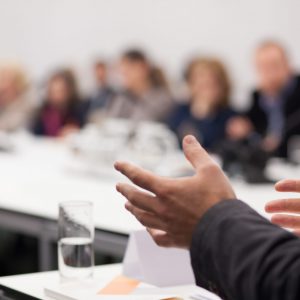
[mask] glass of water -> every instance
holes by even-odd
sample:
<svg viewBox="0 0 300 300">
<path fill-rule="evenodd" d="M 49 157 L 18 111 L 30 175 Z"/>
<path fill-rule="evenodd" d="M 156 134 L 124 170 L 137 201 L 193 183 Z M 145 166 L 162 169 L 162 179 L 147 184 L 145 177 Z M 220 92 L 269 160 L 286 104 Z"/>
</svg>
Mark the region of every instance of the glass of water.
<svg viewBox="0 0 300 300">
<path fill-rule="evenodd" d="M 94 258 L 94 246 L 93 248 L 94 238 L 93 211 L 93 206 L 91 202 L 81 201 L 71 201 L 67 202 L 64 202 L 59 205 L 59 230 L 58 253 L 58 258 L 59 270 L 62 280 L 78 280 L 91 278 L 93 274 Z"/>
</svg>

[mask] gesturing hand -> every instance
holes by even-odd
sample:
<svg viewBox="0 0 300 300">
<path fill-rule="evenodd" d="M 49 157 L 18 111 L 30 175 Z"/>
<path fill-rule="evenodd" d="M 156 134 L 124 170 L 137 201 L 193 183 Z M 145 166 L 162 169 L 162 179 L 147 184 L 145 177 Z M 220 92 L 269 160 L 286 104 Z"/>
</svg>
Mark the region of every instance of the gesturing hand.
<svg viewBox="0 0 300 300">
<path fill-rule="evenodd" d="M 271 219 L 272 222 L 283 227 L 288 228 L 293 230 L 295 234 L 300 235 L 300 203 L 300 198 L 296 199 L 282 199 L 274 200 L 266 204 L 265 208 L 266 212 L 271 213 L 275 213 Z M 284 180 L 279 182 L 275 185 L 275 189 L 280 192 L 296 192 L 300 193 L 300 180 Z M 288 213 L 299 214 L 299 216 L 295 215 L 289 215 Z"/>
<path fill-rule="evenodd" d="M 186 157 L 195 169 L 195 176 L 176 179 L 157 176 L 150 172 L 125 162 L 117 162 L 114 167 L 126 176 L 136 185 L 143 189 L 136 188 L 132 185 L 124 183 L 118 183 L 116 189 L 128 199 L 125 206 L 147 229 L 157 244 L 161 246 L 174 247 L 189 248 L 195 226 L 204 213 L 211 207 L 222 200 L 229 199 L 234 199 L 235 195 L 227 178 L 222 171 L 214 162 L 193 136 L 187 136 L 183 141 L 183 148 Z"/>
</svg>

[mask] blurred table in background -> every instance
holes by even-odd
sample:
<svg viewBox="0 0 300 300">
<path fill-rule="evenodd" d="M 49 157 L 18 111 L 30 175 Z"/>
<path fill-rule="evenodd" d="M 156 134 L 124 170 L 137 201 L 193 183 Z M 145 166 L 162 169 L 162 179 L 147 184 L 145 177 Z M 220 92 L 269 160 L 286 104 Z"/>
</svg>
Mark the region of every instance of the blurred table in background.
<svg viewBox="0 0 300 300">
<path fill-rule="evenodd" d="M 96 228 L 95 241 L 95 250 L 105 253 L 121 258 L 125 251 L 128 235 L 131 231 L 141 229 L 141 225 L 124 208 L 124 199 L 115 190 L 116 182 L 124 179 L 114 172 L 112 166 L 96 172 L 91 172 L 87 169 L 78 167 L 80 163 L 79 159 L 70 149 L 67 144 L 60 141 L 45 139 L 37 139 L 24 134 L 14 138 L 15 151 L 9 152 L 0 152 L 0 227 L 20 233 L 28 234 L 37 238 L 39 242 L 39 267 L 41 271 L 49 269 L 53 260 L 51 256 L 51 243 L 57 239 L 57 228 L 58 206 L 60 202 L 71 200 L 86 200 L 94 203 L 95 223 Z M 264 215 L 264 206 L 267 201 L 280 197 L 270 184 L 264 185 L 249 185 L 241 181 L 234 180 L 233 184 L 238 197 L 247 203 L 259 212 Z M 300 177 L 300 171 L 295 167 L 287 165 L 279 161 L 273 161 L 267 170 L 275 180 L 286 177 Z M 186 164 L 182 154 L 179 158 L 169 158 L 170 169 L 174 167 L 174 159 L 180 168 Z"/>
</svg>

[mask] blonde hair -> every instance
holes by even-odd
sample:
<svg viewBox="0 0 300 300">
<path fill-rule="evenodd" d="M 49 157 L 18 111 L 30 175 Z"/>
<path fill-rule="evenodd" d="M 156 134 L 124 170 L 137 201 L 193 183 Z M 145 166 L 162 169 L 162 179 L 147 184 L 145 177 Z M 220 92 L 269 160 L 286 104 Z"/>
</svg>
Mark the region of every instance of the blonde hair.
<svg viewBox="0 0 300 300">
<path fill-rule="evenodd" d="M 231 88 L 231 84 L 228 73 L 224 64 L 220 60 L 213 58 L 203 58 L 199 57 L 201 58 L 196 58 L 191 61 L 187 66 L 184 76 L 187 83 L 190 83 L 193 75 L 192 74 L 196 68 L 200 68 L 203 70 L 210 70 L 218 80 L 222 90 L 222 97 L 220 100 L 220 107 L 228 107 L 230 100 Z"/>
<path fill-rule="evenodd" d="M 0 74 L 3 73 L 7 73 L 11 75 L 12 77 L 18 93 L 22 93 L 26 91 L 29 85 L 28 77 L 27 77 L 25 72 L 22 66 L 19 64 L 15 62 L 11 61 L 0 61 Z"/>
</svg>

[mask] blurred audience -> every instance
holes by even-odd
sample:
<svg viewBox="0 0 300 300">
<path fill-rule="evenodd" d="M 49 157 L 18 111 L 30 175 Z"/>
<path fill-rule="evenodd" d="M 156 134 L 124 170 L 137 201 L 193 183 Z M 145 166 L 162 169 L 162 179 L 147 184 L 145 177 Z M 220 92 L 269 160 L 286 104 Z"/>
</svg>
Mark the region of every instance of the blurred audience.
<svg viewBox="0 0 300 300">
<path fill-rule="evenodd" d="M 76 80 L 74 74 L 69 70 L 61 70 L 51 76 L 48 82 L 46 99 L 43 102 L 41 107 L 36 114 L 32 129 L 34 134 L 51 137 L 62 137 L 68 135 L 68 134 L 78 130 L 82 125 L 84 117 L 84 110 L 79 93 Z"/>
<path fill-rule="evenodd" d="M 289 138 L 300 134 L 300 78 L 292 67 L 285 49 L 279 43 L 272 41 L 264 41 L 257 49 L 255 55 L 255 64 L 257 72 L 257 89 L 252 93 L 250 109 L 238 117 L 230 107 L 230 95 L 231 87 L 226 68 L 221 62 L 213 58 L 195 58 L 186 68 L 185 77 L 189 93 L 188 99 L 179 102 L 188 104 L 174 106 L 166 77 L 161 69 L 153 65 L 145 53 L 137 49 L 130 49 L 121 56 L 118 67 L 122 88 L 118 93 L 109 83 L 107 62 L 100 60 L 96 61 L 93 68 L 96 87 L 94 93 L 89 97 L 89 101 L 81 101 L 75 77 L 71 71 L 62 69 L 49 78 L 46 97 L 33 118 L 32 112 L 34 108 L 33 102 L 28 92 L 29 88 L 28 80 L 21 67 L 13 63 L 0 63 L 0 130 L 11 131 L 30 126 L 36 135 L 55 137 L 64 136 L 79 129 L 86 122 L 97 122 L 107 117 L 149 121 L 168 122 L 170 127 L 177 135 L 180 141 L 186 134 L 193 134 L 200 140 L 205 148 L 211 151 L 225 139 L 234 142 L 234 147 L 252 145 L 268 154 L 287 157 Z"/>
<path fill-rule="evenodd" d="M 163 121 L 167 116 L 170 111 L 172 104 L 171 97 L 168 88 L 167 81 L 161 69 L 158 68 L 152 65 L 149 60 L 143 52 L 135 49 L 132 49 L 127 51 L 122 55 L 119 67 L 122 83 L 124 90 L 111 101 L 108 104 L 106 108 L 106 116 L 117 118 L 129 118 L 134 120 L 153 121 Z"/>
<path fill-rule="evenodd" d="M 0 130 L 7 131 L 14 131 L 19 129 L 28 127 L 30 121 L 32 116 L 33 106 L 33 100 L 29 95 L 29 83 L 25 73 L 23 69 L 18 64 L 10 62 L 0 62 Z"/>
<path fill-rule="evenodd" d="M 186 67 L 185 77 L 190 93 L 190 99 L 188 99 L 187 104 L 178 105 L 171 116 L 169 123 L 170 127 L 177 134 L 179 142 L 188 134 L 192 134 L 198 138 L 206 149 L 211 150 L 221 141 L 225 138 L 225 128 L 228 121 L 234 114 L 233 110 L 229 107 L 231 87 L 229 77 L 224 66 L 219 60 L 212 58 L 196 58 Z"/>
<path fill-rule="evenodd" d="M 96 89 L 89 99 L 87 115 L 88 121 L 94 122 L 93 121 L 98 119 L 100 114 L 104 111 L 102 110 L 109 105 L 109 103 L 115 95 L 115 91 L 108 81 L 108 67 L 105 61 L 98 60 L 94 65 L 94 76 L 96 85 Z"/>
<path fill-rule="evenodd" d="M 257 48 L 255 56 L 255 63 L 258 79 L 258 88 L 252 93 L 251 107 L 243 116 L 232 119 L 229 123 L 227 129 L 228 134 L 232 140 L 252 140 L 260 144 L 261 148 L 270 154 L 283 157 L 287 157 L 289 140 L 292 136 L 300 134 L 300 78 L 295 72 L 291 66 L 287 53 L 283 46 L 276 42 L 272 41 L 265 41 Z"/>
</svg>

